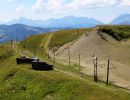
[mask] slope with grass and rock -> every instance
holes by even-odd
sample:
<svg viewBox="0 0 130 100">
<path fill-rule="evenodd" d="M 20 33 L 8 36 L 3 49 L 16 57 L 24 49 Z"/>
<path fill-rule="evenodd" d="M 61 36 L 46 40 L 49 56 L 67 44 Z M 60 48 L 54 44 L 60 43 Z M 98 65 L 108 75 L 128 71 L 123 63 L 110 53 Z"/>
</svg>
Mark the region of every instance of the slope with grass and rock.
<svg viewBox="0 0 130 100">
<path fill-rule="evenodd" d="M 125 90 L 112 86 L 107 86 L 102 84 L 98 84 L 91 81 L 91 79 L 87 78 L 79 78 L 79 77 L 62 72 L 54 70 L 52 71 L 38 71 L 32 70 L 31 65 L 25 64 L 20 65 L 16 65 L 16 57 L 20 56 L 18 51 L 17 53 L 15 49 L 19 50 L 16 48 L 10 48 L 10 44 L 7 44 L 3 46 L 0 46 L 0 52 L 5 52 L 5 49 L 9 51 L 5 53 L 1 53 L 4 55 L 1 55 L 2 59 L 0 57 L 0 100 L 48 100 L 87 100 L 114 100 L 129 100 L 130 96 L 130 94 L 125 91 Z"/>
<path fill-rule="evenodd" d="M 99 78 L 100 78 L 105 81 L 106 77 L 107 60 L 110 59 L 111 61 L 111 66 L 110 64 L 111 69 L 110 80 L 115 84 L 126 88 L 130 88 L 130 77 L 129 79 L 130 73 L 129 75 L 130 69 L 130 50 L 129 43 L 130 45 L 129 36 L 130 29 L 129 31 L 130 26 L 100 26 L 99 29 L 97 28 L 94 29 L 89 32 L 84 32 L 84 34 L 80 36 L 77 40 L 70 42 L 67 43 L 60 47 L 56 52 L 58 58 L 67 59 L 68 59 L 68 51 L 67 47 L 69 47 L 71 59 L 72 62 L 77 62 L 78 64 L 78 56 L 80 53 L 81 57 L 81 63 L 83 67 L 84 68 L 80 71 L 86 74 L 93 75 L 93 64 L 91 60 L 94 53 L 99 60 L 98 61 L 99 66 L 98 69 Z"/>
<path fill-rule="evenodd" d="M 56 60 L 57 62 L 68 66 L 68 47 L 70 51 L 70 55 L 71 65 L 73 67 L 78 65 L 79 53 L 81 56 L 81 73 L 89 75 L 93 75 L 93 64 L 92 59 L 93 53 L 97 58 L 98 56 L 98 75 L 100 80 L 106 81 L 106 76 L 107 60 L 110 59 L 110 82 L 114 84 L 125 88 L 130 89 L 130 77 L 129 79 L 130 73 L 129 75 L 130 69 L 130 46 L 129 48 L 130 42 L 129 36 L 130 30 L 130 26 L 123 25 L 117 26 L 109 25 L 111 26 L 98 26 L 94 28 L 87 29 L 83 28 L 84 29 L 79 29 L 63 30 L 51 33 L 45 34 L 46 35 L 31 36 L 34 38 L 28 38 L 26 39 L 27 43 L 31 43 L 29 42 L 31 39 L 35 39 L 34 40 L 37 45 L 38 43 L 37 48 L 38 55 L 44 54 L 44 59 L 49 53 L 49 55 L 53 60 L 54 52 L 56 53 Z M 27 49 L 34 50 L 30 46 L 32 45 L 27 45 Z M 41 54 L 38 52 L 42 52 Z"/>
</svg>

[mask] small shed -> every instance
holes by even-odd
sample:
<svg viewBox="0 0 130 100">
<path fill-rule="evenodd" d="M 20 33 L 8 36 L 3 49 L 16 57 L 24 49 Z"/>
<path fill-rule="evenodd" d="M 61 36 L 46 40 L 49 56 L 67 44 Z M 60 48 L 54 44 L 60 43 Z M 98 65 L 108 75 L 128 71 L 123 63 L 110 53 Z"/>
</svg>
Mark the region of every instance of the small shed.
<svg viewBox="0 0 130 100">
<path fill-rule="evenodd" d="M 32 62 L 32 69 L 37 70 L 47 70 L 45 71 L 49 70 L 53 70 L 53 65 L 48 64 L 45 62 L 35 60 L 33 61 Z"/>
<path fill-rule="evenodd" d="M 31 64 L 33 62 L 31 61 L 38 60 L 37 58 L 33 58 L 23 57 L 19 57 L 21 58 L 16 58 L 17 65 L 18 64 L 23 64 L 23 63 L 27 64 Z"/>
</svg>

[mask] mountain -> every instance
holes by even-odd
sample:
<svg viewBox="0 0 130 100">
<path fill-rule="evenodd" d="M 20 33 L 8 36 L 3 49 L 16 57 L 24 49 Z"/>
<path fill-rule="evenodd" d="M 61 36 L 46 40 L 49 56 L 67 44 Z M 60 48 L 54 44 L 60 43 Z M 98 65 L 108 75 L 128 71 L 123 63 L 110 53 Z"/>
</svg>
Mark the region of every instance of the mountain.
<svg viewBox="0 0 130 100">
<path fill-rule="evenodd" d="M 33 20 L 22 17 L 18 18 L 20 19 L 15 19 L 11 21 L 6 23 L 8 25 L 17 24 L 20 23 L 18 24 L 23 24 L 31 26 L 40 27 L 42 26 L 43 22 L 42 20 Z"/>
<path fill-rule="evenodd" d="M 0 25 L 0 42 L 3 42 L 8 41 L 12 38 L 16 40 L 21 40 L 29 36 L 34 34 L 38 34 L 51 31 L 51 29 L 47 28 L 34 27 L 26 25 L 20 24 L 14 24 L 12 25 Z"/>
<path fill-rule="evenodd" d="M 122 25 L 130 25 L 130 14 L 122 14 L 120 15 L 114 19 L 111 23 L 111 24 Z"/>
<path fill-rule="evenodd" d="M 101 25 L 102 23 L 99 21 L 93 18 L 82 17 L 68 16 L 66 17 L 57 19 L 53 19 L 43 20 L 45 21 L 41 20 L 35 20 L 27 19 L 23 17 L 19 18 L 21 19 L 13 20 L 7 23 L 7 24 L 11 25 L 9 24 L 14 24 L 19 23 L 33 26 L 40 27 L 48 28 L 49 27 L 54 27 L 58 28 L 60 27 L 64 28 L 64 27 L 79 28 L 92 27 L 97 25 Z"/>
<path fill-rule="evenodd" d="M 51 26 L 51 28 L 54 24 L 55 26 L 56 27 L 60 27 L 58 26 L 64 27 L 68 27 L 79 28 L 88 27 L 92 27 L 97 25 L 102 24 L 102 23 L 92 18 L 83 17 L 79 17 L 69 16 L 67 17 L 66 17 L 59 19 L 50 19 L 46 21 L 45 20 L 44 26 L 47 25 L 47 26 Z"/>
</svg>

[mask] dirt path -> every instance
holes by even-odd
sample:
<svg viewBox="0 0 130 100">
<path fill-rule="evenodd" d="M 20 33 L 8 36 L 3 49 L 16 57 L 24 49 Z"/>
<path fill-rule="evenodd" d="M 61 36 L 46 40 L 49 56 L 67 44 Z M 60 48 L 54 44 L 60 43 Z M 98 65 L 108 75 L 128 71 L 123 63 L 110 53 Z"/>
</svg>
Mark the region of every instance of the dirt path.
<svg viewBox="0 0 130 100">
<path fill-rule="evenodd" d="M 60 69 L 55 68 L 55 70 L 63 73 L 77 78 L 82 80 L 86 82 L 87 80 L 80 75 L 69 71 L 65 71 Z"/>
<path fill-rule="evenodd" d="M 53 35 L 53 32 L 51 35 L 50 33 L 48 37 L 47 38 L 47 42 L 46 40 L 44 48 L 46 53 L 50 52 L 49 51 L 49 47 L 48 47 L 50 42 Z"/>
</svg>

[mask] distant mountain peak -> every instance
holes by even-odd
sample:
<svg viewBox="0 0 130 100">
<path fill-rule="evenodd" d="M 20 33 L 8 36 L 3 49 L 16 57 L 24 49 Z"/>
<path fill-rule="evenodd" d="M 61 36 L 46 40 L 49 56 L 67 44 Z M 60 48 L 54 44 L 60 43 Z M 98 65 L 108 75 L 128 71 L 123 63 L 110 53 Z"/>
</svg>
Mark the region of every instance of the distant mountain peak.
<svg viewBox="0 0 130 100">
<path fill-rule="evenodd" d="M 118 16 L 130 16 L 130 14 L 121 14 Z"/>
<path fill-rule="evenodd" d="M 130 25 L 130 14 L 122 14 L 118 16 L 110 23 L 113 24 L 126 25 Z"/>
<path fill-rule="evenodd" d="M 0 42 L 5 42 L 10 41 L 11 36 L 12 37 L 16 40 L 21 40 L 29 36 L 34 34 L 38 34 L 47 32 L 52 31 L 50 29 L 46 28 L 44 28 L 34 27 L 22 24 L 14 24 L 12 25 L 0 25 L 0 36 L 4 36 L 1 38 L 0 37 Z"/>
<path fill-rule="evenodd" d="M 62 27 L 66 27 L 79 28 L 83 28 L 92 27 L 97 25 L 101 25 L 102 23 L 99 21 L 93 18 L 83 17 L 69 16 L 65 16 L 67 17 L 59 18 L 53 18 L 46 20 L 36 20 L 28 19 L 24 17 L 20 17 L 19 19 L 15 20 L 12 21 L 7 23 L 9 25 L 19 23 L 32 26 L 39 27 L 47 28 L 50 27 L 58 27 L 56 28 Z"/>
</svg>

